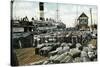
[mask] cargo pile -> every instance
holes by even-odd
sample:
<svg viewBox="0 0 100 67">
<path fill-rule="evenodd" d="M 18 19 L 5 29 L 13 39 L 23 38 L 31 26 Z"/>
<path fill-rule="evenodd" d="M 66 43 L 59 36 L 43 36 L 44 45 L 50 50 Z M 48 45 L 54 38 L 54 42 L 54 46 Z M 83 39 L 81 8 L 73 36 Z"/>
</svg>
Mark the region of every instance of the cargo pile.
<svg viewBox="0 0 100 67">
<path fill-rule="evenodd" d="M 53 50 L 53 47 L 50 47 L 50 45 L 42 48 L 43 49 L 39 48 L 39 53 L 37 54 L 44 56 L 48 56 L 49 57 L 48 60 L 44 61 L 40 61 L 43 62 L 41 64 L 50 64 L 65 63 L 70 63 L 83 62 L 96 61 L 97 59 L 97 47 L 96 47 L 92 44 L 87 44 L 87 47 L 85 44 L 85 46 L 79 43 L 77 43 L 74 45 L 71 43 L 61 43 L 61 45 L 58 44 L 60 43 L 56 44 L 60 46 L 55 47 L 57 48 Z M 36 64 L 40 64 L 41 63 L 37 62 Z M 71 47 L 74 46 L 76 47 Z M 35 64 L 34 62 L 33 64 Z"/>
</svg>

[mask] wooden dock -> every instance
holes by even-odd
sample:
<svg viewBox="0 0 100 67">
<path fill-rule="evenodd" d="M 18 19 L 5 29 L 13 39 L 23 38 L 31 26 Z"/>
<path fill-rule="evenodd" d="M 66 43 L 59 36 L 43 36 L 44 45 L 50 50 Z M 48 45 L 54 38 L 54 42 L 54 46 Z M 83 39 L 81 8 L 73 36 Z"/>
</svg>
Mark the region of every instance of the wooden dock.
<svg viewBox="0 0 100 67">
<path fill-rule="evenodd" d="M 35 55 L 35 48 L 24 48 L 20 49 L 16 49 L 16 54 L 18 59 L 19 65 L 23 65 L 32 63 L 43 60 L 47 60 L 47 57 L 39 56 L 40 55 Z"/>
</svg>

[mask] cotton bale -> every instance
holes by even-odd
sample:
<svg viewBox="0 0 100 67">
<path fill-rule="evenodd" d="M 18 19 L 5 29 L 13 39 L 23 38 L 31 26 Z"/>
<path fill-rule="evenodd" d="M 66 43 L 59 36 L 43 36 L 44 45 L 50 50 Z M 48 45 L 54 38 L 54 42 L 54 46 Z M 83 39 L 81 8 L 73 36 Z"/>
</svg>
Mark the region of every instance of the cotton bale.
<svg viewBox="0 0 100 67">
<path fill-rule="evenodd" d="M 71 49 L 70 48 L 69 54 L 73 57 L 79 57 L 81 52 L 81 51 L 75 48 Z"/>
</svg>

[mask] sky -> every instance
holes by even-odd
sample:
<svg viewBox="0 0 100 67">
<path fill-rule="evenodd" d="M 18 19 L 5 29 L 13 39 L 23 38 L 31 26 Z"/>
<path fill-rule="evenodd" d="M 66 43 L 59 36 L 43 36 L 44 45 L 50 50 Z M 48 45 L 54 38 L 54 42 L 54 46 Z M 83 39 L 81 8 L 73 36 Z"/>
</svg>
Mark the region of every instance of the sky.
<svg viewBox="0 0 100 67">
<path fill-rule="evenodd" d="M 90 8 L 92 8 L 92 13 L 93 23 L 97 23 L 97 9 L 98 11 L 97 6 L 91 5 L 84 5 L 72 4 L 58 3 L 58 17 L 59 15 L 58 19 L 62 21 L 62 22 L 66 24 L 66 27 L 72 27 L 76 24 L 75 21 L 81 14 L 83 11 L 89 18 L 88 22 L 89 20 L 89 26 L 90 24 L 90 19 L 91 21 L 90 16 Z M 31 1 L 17 1 L 15 0 L 13 6 L 13 17 L 14 19 L 19 18 L 21 18 L 27 16 L 29 19 L 30 21 L 33 16 L 35 19 L 39 19 L 39 2 Z M 57 8 L 57 3 L 55 3 L 45 2 L 44 5 L 44 17 L 47 18 L 51 18 L 56 20 L 57 16 L 57 10 L 56 12 Z"/>
</svg>

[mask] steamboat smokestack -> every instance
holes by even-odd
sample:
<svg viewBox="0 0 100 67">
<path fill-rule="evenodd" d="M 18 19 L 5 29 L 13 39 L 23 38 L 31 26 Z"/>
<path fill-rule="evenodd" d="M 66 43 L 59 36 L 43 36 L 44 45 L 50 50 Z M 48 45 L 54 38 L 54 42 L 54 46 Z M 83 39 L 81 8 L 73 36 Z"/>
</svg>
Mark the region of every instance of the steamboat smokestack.
<svg viewBox="0 0 100 67">
<path fill-rule="evenodd" d="M 44 3 L 43 2 L 39 2 L 39 6 L 40 16 L 40 20 L 43 20 L 44 18 Z"/>
</svg>

